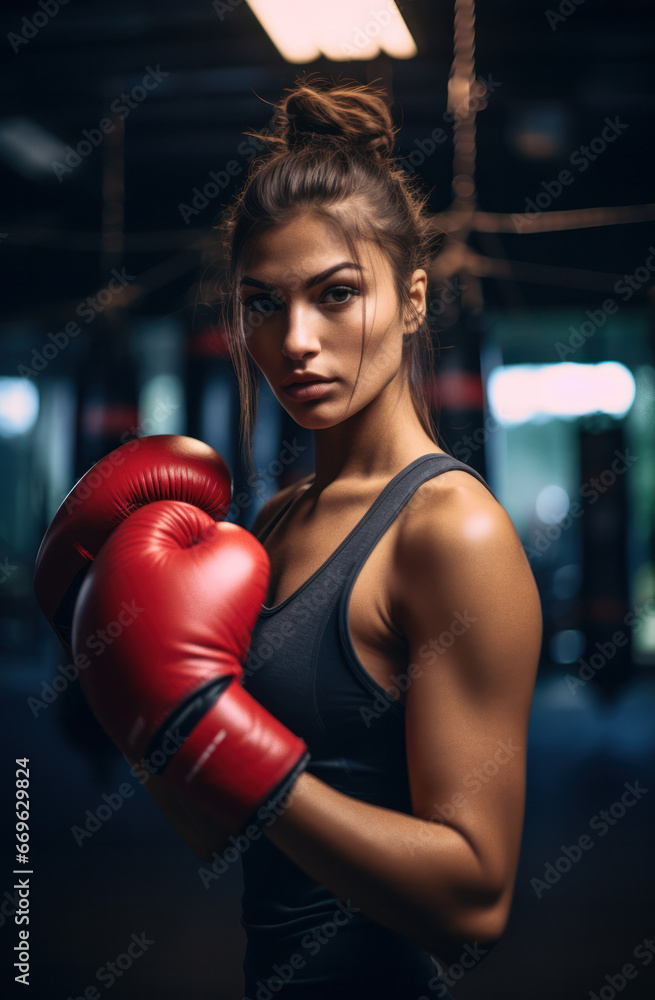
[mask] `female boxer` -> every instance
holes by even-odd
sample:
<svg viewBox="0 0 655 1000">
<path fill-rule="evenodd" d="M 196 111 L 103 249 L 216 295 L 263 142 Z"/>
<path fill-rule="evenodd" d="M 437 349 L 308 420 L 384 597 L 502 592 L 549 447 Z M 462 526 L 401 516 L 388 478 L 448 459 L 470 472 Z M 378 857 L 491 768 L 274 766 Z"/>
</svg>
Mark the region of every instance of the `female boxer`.
<svg viewBox="0 0 655 1000">
<path fill-rule="evenodd" d="M 509 518 L 478 474 L 441 449 L 421 387 L 431 370 L 426 302 L 431 237 L 424 201 L 393 159 L 393 124 L 381 93 L 370 87 L 302 80 L 279 103 L 277 126 L 222 221 L 230 350 L 240 382 L 245 453 L 255 417 L 254 379 L 261 373 L 288 414 L 314 435 L 316 472 L 275 496 L 258 515 L 252 532 L 223 522 L 232 486 L 224 460 L 200 441 L 168 435 L 148 437 L 114 451 L 79 482 L 57 512 L 40 548 L 35 575 L 36 596 L 69 655 L 84 655 L 90 637 L 133 607 L 136 613 L 79 677 L 86 696 L 102 726 L 132 764 L 146 760 L 156 768 L 145 788 L 203 861 L 237 844 L 244 870 L 245 994 L 251 1000 L 373 997 L 400 1000 L 450 996 L 438 963 L 455 961 L 460 975 L 488 953 L 507 925 L 522 835 L 528 722 L 541 638 L 539 599 L 527 561 Z"/>
<path fill-rule="evenodd" d="M 431 364 L 426 305 L 431 228 L 422 198 L 393 157 L 394 129 L 382 92 L 368 86 L 304 78 L 280 101 L 274 132 L 258 137 L 269 148 L 254 161 L 244 186 L 217 226 L 225 256 L 229 343 L 241 386 L 243 440 L 247 450 L 256 410 L 255 381 L 260 371 L 281 405 L 298 425 L 314 432 L 315 473 L 278 493 L 260 512 L 252 529 L 269 554 L 271 569 L 268 593 L 254 630 L 245 675 L 246 690 L 307 744 L 312 758 L 273 820 L 243 853 L 246 997 L 277 996 L 317 1000 L 320 996 L 431 997 L 450 995 L 431 956 L 472 965 L 501 937 L 509 915 L 522 835 L 528 723 L 541 639 L 540 605 L 533 577 L 512 522 L 479 475 L 441 449 L 421 387 Z"/>
</svg>

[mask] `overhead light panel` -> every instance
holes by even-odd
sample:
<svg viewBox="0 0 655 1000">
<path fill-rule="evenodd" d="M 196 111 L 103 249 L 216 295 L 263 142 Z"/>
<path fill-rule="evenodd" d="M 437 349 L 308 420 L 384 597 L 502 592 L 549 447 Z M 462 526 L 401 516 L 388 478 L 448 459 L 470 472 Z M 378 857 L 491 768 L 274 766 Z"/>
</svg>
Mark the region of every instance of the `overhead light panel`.
<svg viewBox="0 0 655 1000">
<path fill-rule="evenodd" d="M 542 422 L 556 417 L 568 419 L 602 413 L 618 418 L 625 416 L 635 399 L 636 389 L 634 376 L 626 366 L 613 360 L 596 364 L 568 363 L 499 366 L 490 373 L 487 388 L 491 413 L 502 426 L 511 426 L 533 421 Z"/>
<path fill-rule="evenodd" d="M 322 55 L 334 61 L 369 60 L 374 58 L 382 51 L 395 58 L 411 58 L 417 54 L 417 47 L 394 0 L 333 0 L 329 5 L 323 0 L 248 0 L 248 4 L 283 57 L 291 63 L 309 63 Z"/>
</svg>

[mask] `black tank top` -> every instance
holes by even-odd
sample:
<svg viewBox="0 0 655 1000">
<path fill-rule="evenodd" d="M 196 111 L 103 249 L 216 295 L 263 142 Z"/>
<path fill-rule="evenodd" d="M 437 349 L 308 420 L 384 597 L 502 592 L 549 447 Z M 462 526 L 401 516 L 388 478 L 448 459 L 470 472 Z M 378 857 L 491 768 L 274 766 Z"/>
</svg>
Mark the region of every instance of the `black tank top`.
<svg viewBox="0 0 655 1000">
<path fill-rule="evenodd" d="M 255 627 L 244 673 L 244 688 L 293 732 L 304 739 L 312 756 L 306 770 L 334 788 L 357 799 L 408 814 L 412 812 L 405 748 L 405 708 L 364 669 L 353 647 L 347 617 L 348 600 L 356 579 L 370 552 L 422 482 L 450 470 L 465 470 L 490 489 L 477 471 L 448 455 L 432 453 L 419 457 L 395 475 L 332 555 L 291 595 L 275 607 L 263 607 Z M 361 999 L 363 988 L 378 982 L 375 997 L 406 995 L 448 998 L 450 994 L 437 978 L 439 970 L 429 953 L 370 919 L 317 883 L 262 834 L 242 854 L 244 887 L 241 920 L 248 939 L 245 959 L 246 997 L 255 1000 L 259 986 L 277 978 L 288 984 L 278 993 L 274 985 L 261 988 L 279 996 L 318 998 L 331 985 L 341 1000 L 348 985 Z M 259 537 L 262 542 L 294 501 L 292 496 Z"/>
</svg>

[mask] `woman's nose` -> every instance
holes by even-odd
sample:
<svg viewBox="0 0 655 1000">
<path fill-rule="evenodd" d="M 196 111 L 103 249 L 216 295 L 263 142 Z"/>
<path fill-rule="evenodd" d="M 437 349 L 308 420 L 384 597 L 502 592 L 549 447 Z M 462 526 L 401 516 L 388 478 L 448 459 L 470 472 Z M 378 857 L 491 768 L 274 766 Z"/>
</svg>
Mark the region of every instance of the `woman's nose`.
<svg viewBox="0 0 655 1000">
<path fill-rule="evenodd" d="M 320 342 L 317 331 L 305 309 L 291 306 L 288 310 L 288 321 L 284 334 L 282 348 L 284 353 L 291 358 L 304 356 L 310 353 L 314 354 L 320 351 Z"/>
</svg>

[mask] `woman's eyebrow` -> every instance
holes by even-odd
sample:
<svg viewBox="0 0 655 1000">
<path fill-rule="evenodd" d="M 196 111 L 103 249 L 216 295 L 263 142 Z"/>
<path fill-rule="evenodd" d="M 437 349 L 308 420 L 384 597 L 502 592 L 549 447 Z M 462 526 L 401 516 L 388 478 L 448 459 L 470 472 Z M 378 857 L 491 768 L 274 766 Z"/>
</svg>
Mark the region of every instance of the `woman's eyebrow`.
<svg viewBox="0 0 655 1000">
<path fill-rule="evenodd" d="M 320 283 L 325 280 L 337 271 L 348 268 L 358 270 L 361 274 L 365 269 L 354 262 L 344 261 L 333 266 L 313 276 L 306 281 L 305 287 L 310 288 Z M 249 285 L 271 291 L 275 291 L 276 285 L 260 281 L 248 276 L 244 276 L 241 281 L 240 285 Z"/>
</svg>

